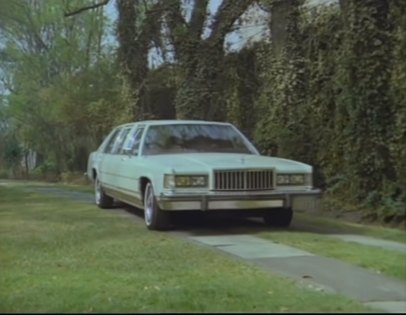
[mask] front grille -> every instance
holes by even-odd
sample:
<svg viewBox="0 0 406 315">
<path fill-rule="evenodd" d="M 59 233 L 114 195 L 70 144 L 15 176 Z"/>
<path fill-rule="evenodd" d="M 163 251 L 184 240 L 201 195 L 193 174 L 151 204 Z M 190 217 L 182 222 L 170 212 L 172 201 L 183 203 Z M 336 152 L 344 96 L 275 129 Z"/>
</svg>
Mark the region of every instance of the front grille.
<svg viewBox="0 0 406 315">
<path fill-rule="evenodd" d="M 268 190 L 273 188 L 273 170 L 220 170 L 214 172 L 214 190 L 228 191 L 235 190 Z"/>
</svg>

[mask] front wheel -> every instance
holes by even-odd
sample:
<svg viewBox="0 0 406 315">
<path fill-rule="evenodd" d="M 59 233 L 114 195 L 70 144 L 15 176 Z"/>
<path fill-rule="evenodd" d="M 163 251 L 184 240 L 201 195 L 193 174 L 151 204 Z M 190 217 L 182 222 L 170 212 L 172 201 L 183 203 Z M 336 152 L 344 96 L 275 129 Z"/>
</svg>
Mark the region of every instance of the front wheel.
<svg viewBox="0 0 406 315">
<path fill-rule="evenodd" d="M 264 212 L 263 218 L 266 225 L 268 225 L 278 227 L 288 227 L 290 224 L 292 220 L 293 216 L 293 212 L 291 208 L 277 208 L 273 209 L 269 209 L 265 214 Z"/>
<path fill-rule="evenodd" d="M 113 202 L 114 202 L 113 198 L 105 194 L 102 187 L 100 182 L 98 178 L 96 176 L 95 181 L 95 201 L 98 206 L 99 207 L 103 209 L 110 208 L 113 206 Z"/>
<path fill-rule="evenodd" d="M 156 201 L 152 184 L 149 182 L 146 186 L 144 194 L 144 220 L 146 225 L 148 229 L 153 230 L 162 230 L 167 228 L 168 224 L 168 213 L 160 209 Z"/>
</svg>

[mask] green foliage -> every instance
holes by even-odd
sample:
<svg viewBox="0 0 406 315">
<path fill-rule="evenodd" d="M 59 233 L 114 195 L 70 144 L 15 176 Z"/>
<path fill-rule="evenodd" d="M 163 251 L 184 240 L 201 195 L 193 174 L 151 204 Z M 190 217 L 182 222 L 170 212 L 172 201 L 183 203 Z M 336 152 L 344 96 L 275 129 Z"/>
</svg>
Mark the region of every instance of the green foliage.
<svg viewBox="0 0 406 315">
<path fill-rule="evenodd" d="M 406 57 L 406 3 L 401 1 L 396 1 L 392 8 L 395 21 L 395 27 L 394 31 L 395 37 L 394 62 L 394 67 L 392 75 L 392 88 L 395 110 L 397 114 L 396 123 L 396 127 L 394 135 L 394 140 L 392 148 L 393 155 L 395 156 L 396 170 L 398 175 L 397 188 L 400 194 L 400 198 L 405 205 L 406 203 Z"/>
<path fill-rule="evenodd" d="M 30 175 L 30 178 L 38 180 L 43 180 L 53 182 L 55 182 L 59 180 L 59 170 L 57 164 L 53 161 L 49 160 L 45 161 L 40 165 L 34 169 Z"/>
<path fill-rule="evenodd" d="M 301 35 L 298 29 L 299 25 L 299 7 L 296 2 L 291 2 L 292 4 L 288 9 L 285 20 L 287 33 L 286 42 L 280 49 L 276 50 L 275 43 L 272 44 L 269 55 L 263 61 L 263 68 L 267 69 L 264 78 L 264 82 L 262 94 L 257 105 L 257 111 L 265 110 L 266 115 L 262 115 L 257 126 L 255 133 L 255 137 L 259 145 L 263 151 L 267 151 L 270 147 L 275 146 L 279 155 L 283 157 L 288 157 L 306 162 L 312 161 L 311 150 L 309 150 L 310 141 L 308 112 L 304 105 L 306 99 L 305 72 L 303 53 L 301 45 Z"/>
<path fill-rule="evenodd" d="M 3 155 L 1 157 L 4 162 L 5 166 L 6 167 L 10 169 L 11 169 L 12 173 L 15 174 L 21 162 L 23 155 L 23 151 L 19 143 L 15 137 L 7 137 L 4 142 L 1 154 Z"/>
<path fill-rule="evenodd" d="M 255 140 L 264 153 L 273 147 L 278 147 L 278 155 L 307 162 L 315 166 L 315 183 L 349 202 L 360 203 L 366 209 L 372 209 L 377 216 L 404 217 L 405 201 L 405 113 L 406 86 L 405 49 L 405 6 L 401 1 L 392 3 L 375 0 L 362 1 L 348 0 L 343 8 L 337 6 L 323 7 L 302 11 L 298 3 L 294 1 L 283 3 L 285 10 L 278 22 L 284 24 L 280 27 L 287 33 L 271 35 L 275 39 L 267 50 L 258 51 L 263 81 L 262 90 L 255 104 L 259 119 L 255 132 Z M 275 12 L 276 1 L 272 7 Z"/>
<path fill-rule="evenodd" d="M 224 101 L 221 89 L 223 75 L 224 71 L 223 56 L 224 54 L 221 46 L 217 45 L 213 47 L 206 45 L 201 45 L 196 47 L 197 52 L 193 57 L 194 61 L 189 61 L 191 64 L 182 65 L 187 68 L 184 69 L 185 76 L 182 83 L 179 88 L 176 98 L 176 105 L 177 117 L 180 119 L 196 119 L 219 120 L 224 120 L 225 108 Z"/>
<path fill-rule="evenodd" d="M 73 172 L 69 171 L 67 172 L 62 172 L 60 178 L 61 178 L 61 182 L 65 184 L 82 185 L 84 185 L 89 184 L 89 180 L 85 177 L 83 172 Z M 87 186 L 87 188 L 91 188 L 93 186 Z"/>
<path fill-rule="evenodd" d="M 406 1 L 354 0 L 339 1 L 342 7 L 337 5 L 305 8 L 302 0 L 264 0 L 271 9 L 271 43 L 263 43 L 226 55 L 224 51 L 224 38 L 252 1 L 224 1 L 213 21 L 209 34 L 203 37 L 208 1 L 194 1 L 189 22 L 183 18 L 181 1 L 117 1 L 118 14 L 117 33 L 119 45 L 117 52 L 105 45 L 107 21 L 100 8 L 67 18 L 62 17 L 64 12 L 83 5 L 82 1 L 56 2 L 49 0 L 17 1 L 0 3 L 0 30 L 4 43 L 1 52 L 0 68 L 7 74 L 4 81 L 11 93 L 0 98 L 0 169 L 19 165 L 26 149 L 35 150 L 46 161 L 52 161 L 53 170 L 46 164 L 34 171 L 34 176 L 46 176 L 47 172 L 70 174 L 85 169 L 89 151 L 95 148 L 112 126 L 136 119 L 175 118 L 226 120 L 233 122 L 249 137 L 254 139 L 260 151 L 305 162 L 314 166 L 314 183 L 339 200 L 373 210 L 372 215 L 379 217 L 405 216 L 406 199 Z M 148 52 L 152 46 L 161 48 L 165 63 L 155 70 L 148 67 Z M 165 58 L 169 42 L 174 62 Z"/>
<path fill-rule="evenodd" d="M 225 82 L 226 77 L 224 63 L 224 52 L 223 45 L 226 34 L 231 30 L 233 25 L 252 2 L 248 0 L 234 1 L 226 1 L 219 7 L 218 12 L 213 18 L 208 36 L 202 37 L 205 30 L 206 13 L 208 9 L 208 1 L 195 1 L 191 8 L 191 15 L 189 23 L 182 16 L 180 1 L 174 0 L 166 8 L 167 12 L 167 23 L 170 40 L 174 47 L 175 57 L 180 68 L 178 89 L 175 100 L 177 118 L 190 119 L 222 120 L 226 119 L 227 104 L 226 97 L 228 86 Z"/>
<path fill-rule="evenodd" d="M 348 149 L 343 152 L 344 168 L 351 176 L 350 189 L 355 193 L 357 198 L 364 199 L 373 192 L 376 198 L 369 198 L 375 205 L 380 199 L 379 195 L 383 188 L 384 181 L 394 181 L 393 165 L 389 150 L 393 135 L 394 117 L 393 103 L 390 97 L 390 90 L 391 56 L 392 48 L 391 25 L 389 13 L 389 3 L 371 0 L 362 2 L 350 1 L 347 8 L 344 12 L 344 17 L 349 21 L 345 25 L 345 32 L 340 59 L 341 63 L 337 78 L 337 82 L 340 92 L 337 96 L 337 107 L 344 113 L 340 123 L 341 128 L 346 130 L 343 138 Z"/>
<path fill-rule="evenodd" d="M 145 87 L 146 87 L 143 97 L 145 103 L 149 103 L 150 109 L 154 116 L 160 119 L 176 119 L 175 99 L 177 90 L 177 84 L 176 79 L 178 76 L 178 70 L 176 66 L 168 65 L 164 65 L 156 69 L 149 71 L 146 81 Z"/>
<path fill-rule="evenodd" d="M 258 96 L 261 84 L 260 83 L 258 64 L 256 57 L 256 51 L 261 48 L 264 44 L 257 44 L 252 47 L 244 48 L 237 53 L 230 53 L 225 58 L 225 74 L 226 78 L 224 86 L 226 107 L 226 120 L 234 124 L 246 135 L 251 136 L 253 132 L 257 119 L 256 115 L 253 111 L 253 106 Z"/>
<path fill-rule="evenodd" d="M 2 29 L 6 39 L 3 52 L 7 58 L 0 66 L 7 68 L 12 77 L 11 93 L 7 97 L 6 113 L 10 131 L 14 130 L 20 144 L 37 152 L 55 164 L 55 170 L 57 174 L 65 170 L 85 170 L 89 151 L 95 148 L 109 129 L 114 125 L 131 120 L 131 100 L 129 89 L 123 81 L 118 69 L 114 54 L 108 45 L 102 46 L 102 42 L 105 38 L 107 21 L 100 9 L 68 18 L 63 17 L 64 10 L 69 10 L 63 2 L 44 1 L 20 2 L 19 10 L 15 12 L 15 17 L 23 21 L 17 25 L 8 21 Z M 65 4 L 73 7 L 83 5 L 83 1 L 73 1 Z M 24 20 L 25 15 L 30 18 Z"/>
</svg>

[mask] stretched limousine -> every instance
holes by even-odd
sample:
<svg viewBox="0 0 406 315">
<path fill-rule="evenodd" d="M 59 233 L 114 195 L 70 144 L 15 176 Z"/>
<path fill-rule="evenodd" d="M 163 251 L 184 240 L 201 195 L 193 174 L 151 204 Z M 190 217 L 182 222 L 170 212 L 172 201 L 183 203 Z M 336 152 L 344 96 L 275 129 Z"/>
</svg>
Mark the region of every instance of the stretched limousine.
<svg viewBox="0 0 406 315">
<path fill-rule="evenodd" d="M 94 183 L 96 204 L 101 208 L 112 207 L 114 199 L 143 209 L 146 228 L 153 230 L 164 229 L 168 227 L 171 212 L 188 210 L 201 211 L 231 211 L 242 212 L 249 216 L 261 216 L 266 224 L 283 227 L 290 226 L 294 211 L 299 210 L 305 211 L 314 208 L 320 195 L 320 190 L 313 187 L 312 180 L 312 166 L 296 161 L 260 155 L 257 149 L 236 127 L 229 123 L 204 121 L 170 120 L 155 120 L 130 123 L 115 127 L 97 149 L 89 155 L 87 175 Z"/>
</svg>

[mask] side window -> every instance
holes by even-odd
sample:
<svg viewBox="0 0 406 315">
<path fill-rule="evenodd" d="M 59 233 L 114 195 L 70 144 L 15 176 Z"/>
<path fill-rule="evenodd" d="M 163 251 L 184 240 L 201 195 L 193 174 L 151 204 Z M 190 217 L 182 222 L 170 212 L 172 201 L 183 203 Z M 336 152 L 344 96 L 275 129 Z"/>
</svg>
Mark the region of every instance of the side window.
<svg viewBox="0 0 406 315">
<path fill-rule="evenodd" d="M 103 151 L 103 153 L 111 153 L 111 151 L 115 142 L 116 139 L 121 130 L 121 128 L 119 128 L 115 130 L 109 139 Z"/>
<path fill-rule="evenodd" d="M 118 136 L 116 140 L 112 149 L 112 154 L 120 154 L 121 152 L 122 147 L 127 135 L 131 129 L 131 127 L 127 128 L 125 128 Z"/>
<path fill-rule="evenodd" d="M 140 142 L 144 129 L 144 127 L 139 127 L 135 129 L 128 135 L 128 136 L 124 144 L 123 149 L 121 153 L 124 154 L 134 155 L 138 155 L 138 153 Z"/>
</svg>

